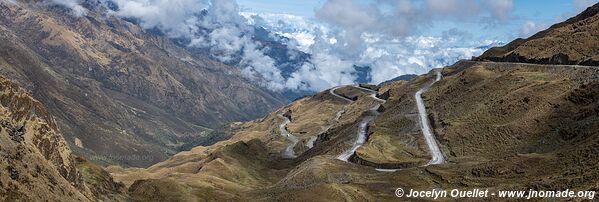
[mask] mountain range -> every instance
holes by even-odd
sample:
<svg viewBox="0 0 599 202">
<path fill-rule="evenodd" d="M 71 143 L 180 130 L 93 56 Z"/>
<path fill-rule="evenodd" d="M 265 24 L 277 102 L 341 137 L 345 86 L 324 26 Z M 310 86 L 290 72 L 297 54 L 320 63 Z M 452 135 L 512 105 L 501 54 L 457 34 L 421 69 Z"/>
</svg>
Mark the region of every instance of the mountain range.
<svg viewBox="0 0 599 202">
<path fill-rule="evenodd" d="M 46 105 L 55 118 L 68 143 L 73 146 L 75 152 L 97 162 L 112 164 L 116 163 L 133 166 L 147 166 L 165 159 L 179 150 L 179 146 L 190 140 L 205 139 L 199 142 L 212 143 L 210 133 L 215 127 L 231 121 L 252 120 L 289 101 L 283 95 L 263 88 L 243 77 L 239 69 L 211 59 L 204 55 L 195 54 L 177 45 L 171 40 L 144 30 L 138 26 L 116 17 L 106 16 L 99 1 L 86 1 L 89 11 L 85 17 L 73 18 L 64 7 L 56 6 L 42 6 L 36 2 L 15 4 L 5 3 L 0 4 L 0 58 L 1 74 L 13 80 L 32 93 L 34 97 Z"/>
<path fill-rule="evenodd" d="M 175 41 L 143 29 L 133 23 L 93 11 L 104 7 L 85 7 L 90 10 L 85 17 L 73 18 L 60 6 L 41 6 L 33 1 L 19 1 L 19 5 L 0 2 L 0 153 L 3 157 L 0 163 L 0 200 L 11 201 L 59 200 L 64 201 L 336 201 L 397 201 L 396 188 L 423 190 L 439 189 L 540 190 L 599 190 L 599 69 L 595 63 L 599 4 L 592 6 L 578 15 L 526 39 L 518 39 L 501 47 L 492 48 L 472 60 L 463 60 L 420 76 L 408 75 L 377 85 L 361 84 L 341 86 L 298 98 L 287 105 L 288 99 L 280 93 L 270 91 L 244 78 L 238 68 L 215 61 L 212 57 L 178 45 Z"/>
</svg>

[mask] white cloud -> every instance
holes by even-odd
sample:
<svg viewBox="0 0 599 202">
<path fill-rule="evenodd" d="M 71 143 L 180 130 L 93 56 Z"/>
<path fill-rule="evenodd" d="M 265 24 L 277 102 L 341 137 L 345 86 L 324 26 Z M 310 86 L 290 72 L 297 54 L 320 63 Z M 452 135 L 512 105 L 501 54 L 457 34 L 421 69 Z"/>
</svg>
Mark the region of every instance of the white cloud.
<svg viewBox="0 0 599 202">
<path fill-rule="evenodd" d="M 253 28 L 247 24 L 247 20 L 239 14 L 239 7 L 235 0 L 192 0 L 179 0 L 175 1 L 165 0 L 112 0 L 120 7 L 114 14 L 121 17 L 139 19 L 142 27 L 147 29 L 158 28 L 172 38 L 184 38 L 190 41 L 188 46 L 209 49 L 212 56 L 224 62 L 237 64 L 242 69 L 242 73 L 247 77 L 272 90 L 278 91 L 284 88 L 285 82 L 281 75 L 281 71 L 275 66 L 275 61 L 261 51 L 262 45 L 252 40 Z"/>
<path fill-rule="evenodd" d="M 481 8 L 480 7 L 476 0 L 426 0 L 426 4 L 429 11 L 432 14 L 444 17 L 457 17 L 459 18 L 464 17 L 468 17 L 473 16 L 479 13 Z"/>
<path fill-rule="evenodd" d="M 148 29 L 156 27 L 163 31 L 170 37 L 186 37 L 193 36 L 197 30 L 198 20 L 196 14 L 208 6 L 206 0 L 179 0 L 175 1 L 163 0 L 112 0 L 120 8 L 114 14 L 120 17 L 133 18 L 139 19 L 143 28 Z"/>
<path fill-rule="evenodd" d="M 484 49 L 475 47 L 492 43 L 484 41 L 466 44 L 468 33 L 454 29 L 449 30 L 441 36 L 411 36 L 424 28 L 430 26 L 433 19 L 438 18 L 463 19 L 481 14 L 481 10 L 488 10 L 490 15 L 498 22 L 507 19 L 511 16 L 511 0 L 499 0 L 495 2 L 484 0 L 427 0 L 423 3 L 415 0 L 377 0 L 369 4 L 355 0 L 328 0 L 316 12 L 317 19 L 308 19 L 304 17 L 285 14 L 251 13 L 240 13 L 236 0 L 108 0 L 115 3 L 119 9 L 111 13 L 122 18 L 136 18 L 142 27 L 147 29 L 158 28 L 169 37 L 187 39 L 190 47 L 207 49 L 212 56 L 226 63 L 238 65 L 244 75 L 263 86 L 276 91 L 290 89 L 319 91 L 333 86 L 353 83 L 358 76 L 354 65 L 367 66 L 372 70 L 369 74 L 374 84 L 405 74 L 418 74 L 427 72 L 431 68 L 448 65 L 459 59 L 467 59 L 481 53 Z M 305 52 L 311 55 L 309 63 L 299 64 L 296 72 L 291 73 L 287 79 L 282 77 L 282 70 L 277 67 L 274 59 L 265 54 L 266 47 L 253 39 L 254 26 L 263 27 L 275 34 L 289 38 L 285 43 L 288 47 Z M 52 0 L 60 1 L 62 5 L 72 8 L 79 6 L 78 0 Z M 287 55 L 292 58 L 299 56 L 288 50 Z"/>
<path fill-rule="evenodd" d="M 336 86 L 354 83 L 357 77 L 351 73 L 355 72 L 352 62 L 342 60 L 335 56 L 324 53 L 314 53 L 312 57 L 311 63 L 304 64 L 299 70 L 291 74 L 291 76 L 286 83 L 286 87 L 290 89 L 320 91 L 331 87 Z"/>
<path fill-rule="evenodd" d="M 422 1 L 410 0 L 379 0 L 368 3 L 364 1 L 350 0 L 327 0 L 322 6 L 316 10 L 315 14 L 318 19 L 342 30 L 337 38 L 342 41 L 340 48 L 345 50 L 347 56 L 353 56 L 362 50 L 355 50 L 365 48 L 363 37 L 364 34 L 378 34 L 382 37 L 391 38 L 400 38 L 412 35 L 431 25 L 433 19 L 452 20 L 468 20 L 478 17 L 485 17 L 486 12 L 490 15 L 487 19 L 488 23 L 504 23 L 513 18 L 513 0 L 427 0 L 422 3 Z"/>
<path fill-rule="evenodd" d="M 344 32 L 340 32 L 319 22 L 308 19 L 299 20 L 288 16 L 252 13 L 243 15 L 249 19 L 260 19 L 261 26 L 267 29 L 286 36 L 293 36 L 306 33 L 313 40 L 308 47 L 302 46 L 302 50 L 313 55 L 311 64 L 305 65 L 286 82 L 286 88 L 295 89 L 298 85 L 300 89 L 319 90 L 329 88 L 335 85 L 346 84 L 355 80 L 357 76 L 350 74 L 356 72 L 352 65 L 370 66 L 372 71 L 369 73 L 374 84 L 405 74 L 419 74 L 427 72 L 431 68 L 449 65 L 460 59 L 469 59 L 482 53 L 485 48 L 481 46 L 497 43 L 491 40 L 476 41 L 470 38 L 471 34 L 455 29 L 450 30 L 437 37 L 428 36 L 400 37 L 390 37 L 380 33 L 363 33 L 360 37 L 362 49 L 356 49 L 357 56 L 347 56 L 343 50 L 343 45 L 331 43 L 331 40 L 337 41 Z M 475 41 L 467 44 L 466 41 Z M 340 43 L 346 43 L 342 39 Z M 298 37 L 288 37 L 294 39 Z M 258 14 L 260 18 L 255 17 Z"/>
<path fill-rule="evenodd" d="M 250 24 L 261 27 L 264 27 L 270 31 L 279 35 L 292 39 L 287 45 L 304 52 L 309 52 L 310 46 L 316 43 L 316 35 L 327 32 L 327 28 L 320 23 L 300 16 L 296 16 L 287 14 L 255 13 L 242 12 L 241 15 L 247 19 Z"/>
<path fill-rule="evenodd" d="M 266 87 L 272 90 L 279 91 L 285 89 L 285 80 L 281 75 L 281 71 L 276 67 L 273 59 L 267 56 L 261 51 L 253 43 L 249 43 L 244 47 L 243 58 L 241 64 L 244 67 L 243 72 L 251 78 L 258 81 Z"/>
<path fill-rule="evenodd" d="M 299 50 L 305 52 L 309 51 L 309 47 L 315 43 L 315 36 L 308 32 L 297 32 L 295 33 L 283 33 L 282 36 L 293 39 L 298 43 L 294 45 L 299 49 Z"/>
<path fill-rule="evenodd" d="M 522 38 L 527 38 L 537 33 L 538 32 L 548 28 L 550 26 L 547 24 L 539 24 L 532 21 L 526 21 L 522 26 L 520 30 L 519 36 Z"/>
<path fill-rule="evenodd" d="M 482 53 L 486 49 L 480 46 L 495 43 L 494 41 L 483 41 L 470 44 L 463 44 L 459 41 L 452 42 L 449 38 L 420 36 L 418 37 L 407 37 L 392 45 L 384 45 L 378 50 L 385 50 L 384 54 L 363 54 L 361 61 L 363 63 L 371 64 L 372 68 L 371 74 L 373 83 L 379 83 L 396 77 L 405 74 L 420 74 L 425 73 L 432 68 L 436 68 L 450 65 L 460 59 L 469 59 Z M 380 46 L 382 45 L 372 44 L 369 46 Z"/>
<path fill-rule="evenodd" d="M 513 10 L 513 0 L 482 0 L 483 4 L 489 11 L 492 17 L 498 21 L 502 23 L 504 23 L 512 19 L 513 18 L 512 14 Z"/>
<path fill-rule="evenodd" d="M 80 0 L 51 0 L 50 3 L 57 5 L 63 6 L 71 10 L 71 14 L 76 17 L 80 17 L 86 15 L 88 11 L 87 10 L 87 9 L 81 6 L 80 3 L 81 3 Z"/>
</svg>

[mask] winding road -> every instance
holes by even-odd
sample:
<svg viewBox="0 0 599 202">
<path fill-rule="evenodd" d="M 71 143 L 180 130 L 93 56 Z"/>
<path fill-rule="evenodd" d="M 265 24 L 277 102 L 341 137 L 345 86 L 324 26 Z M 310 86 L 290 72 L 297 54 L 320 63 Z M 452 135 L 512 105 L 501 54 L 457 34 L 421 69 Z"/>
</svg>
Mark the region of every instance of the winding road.
<svg viewBox="0 0 599 202">
<path fill-rule="evenodd" d="M 334 91 L 340 88 L 345 87 L 347 86 L 337 86 L 339 87 L 335 87 L 329 90 L 329 93 L 333 95 L 334 96 L 346 101 L 351 103 L 352 102 L 354 101 L 343 96 L 339 95 L 336 93 Z"/>
<path fill-rule="evenodd" d="M 386 101 L 386 100 L 378 98 L 377 96 L 378 92 L 374 90 L 366 88 L 363 87 L 358 84 L 353 86 L 353 87 L 360 89 L 364 91 L 366 91 L 370 93 L 370 97 L 373 98 L 373 99 L 383 103 L 383 105 Z"/>
<path fill-rule="evenodd" d="M 430 126 L 429 120 L 427 116 L 426 108 L 423 101 L 422 97 L 422 93 L 426 92 L 432 85 L 438 81 L 440 81 L 442 77 L 441 70 L 436 70 L 436 79 L 432 83 L 425 86 L 415 93 L 416 102 L 418 110 L 421 128 L 427 144 L 433 158 L 424 166 L 430 165 L 434 165 L 446 163 L 445 162 L 444 156 L 439 148 L 435 138 L 431 131 Z M 376 169 L 377 171 L 384 172 L 395 172 L 401 169 Z"/>
<path fill-rule="evenodd" d="M 445 161 L 444 157 L 441 151 L 433 134 L 432 134 L 430 125 L 428 117 L 422 96 L 422 94 L 428 90 L 430 86 L 431 86 L 438 81 L 441 80 L 442 75 L 440 70 L 436 70 L 437 75 L 435 81 L 416 92 L 415 97 L 419 114 L 421 128 L 430 152 L 432 156 L 432 158 L 427 165 L 443 164 Z"/>
<path fill-rule="evenodd" d="M 291 121 L 290 119 L 282 114 L 277 114 L 280 118 L 284 119 L 284 122 L 279 125 L 280 133 L 285 139 L 291 142 L 286 148 L 283 152 L 282 156 L 284 157 L 282 158 L 294 158 L 298 157 L 295 154 L 294 148 L 297 144 L 299 142 L 298 138 L 290 134 L 286 127 Z"/>
<path fill-rule="evenodd" d="M 369 123 L 373 120 L 379 115 L 378 108 L 387 101 L 376 97 L 377 92 L 369 89 L 363 88 L 370 92 L 371 92 L 370 97 L 379 102 L 381 102 L 375 106 L 368 111 L 373 115 L 369 115 L 361 119 L 358 127 L 358 131 L 356 140 L 351 148 L 338 156 L 337 159 L 347 162 L 351 156 L 355 153 L 355 151 L 365 143 L 367 139 L 367 127 Z M 362 88 L 358 86 L 357 88 Z"/>
<path fill-rule="evenodd" d="M 335 87 L 329 90 L 329 93 L 334 96 L 350 103 L 355 102 L 352 100 L 347 98 L 336 93 L 334 91 L 340 88 L 345 87 L 347 86 L 337 86 L 339 87 Z M 310 148 L 314 147 L 314 143 L 317 139 L 317 137 L 311 137 L 306 143 L 306 145 L 309 149 Z M 336 123 L 340 118 L 345 112 L 345 106 L 343 109 L 337 112 L 335 117 L 334 120 Z M 330 125 L 325 129 L 322 131 L 325 132 L 331 128 L 331 125 Z"/>
</svg>

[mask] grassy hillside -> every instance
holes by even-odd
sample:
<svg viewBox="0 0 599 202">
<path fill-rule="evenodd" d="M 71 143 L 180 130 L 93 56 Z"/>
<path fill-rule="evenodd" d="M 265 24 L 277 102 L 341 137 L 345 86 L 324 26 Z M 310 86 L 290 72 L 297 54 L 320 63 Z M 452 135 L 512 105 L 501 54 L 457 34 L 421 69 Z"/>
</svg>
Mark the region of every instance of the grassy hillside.
<svg viewBox="0 0 599 202">
<path fill-rule="evenodd" d="M 434 79 L 434 73 L 408 81 L 400 81 L 381 86 L 378 93 L 390 95 L 380 114 L 368 127 L 369 135 L 367 143 L 357 151 L 352 161 L 344 162 L 336 159 L 337 155 L 349 148 L 356 137 L 357 127 L 356 122 L 376 103 L 365 94 L 359 95 L 355 102 L 341 105 L 325 92 L 296 102 L 260 120 L 241 124 L 233 139 L 208 147 L 198 147 L 175 156 L 170 160 L 147 169 L 123 169 L 114 167 L 109 170 L 117 180 L 129 185 L 134 197 L 144 197 L 148 195 L 139 186 L 151 186 L 153 190 L 161 190 L 151 199 L 168 199 L 181 186 L 183 191 L 181 197 L 204 198 L 204 193 L 213 193 L 210 199 L 241 199 L 302 201 L 307 200 L 322 201 L 344 199 L 352 201 L 377 200 L 395 200 L 394 189 L 400 187 L 419 189 L 488 188 L 492 190 L 508 189 L 525 190 L 530 188 L 591 190 L 599 188 L 596 169 L 599 162 L 598 140 L 599 104 L 595 91 L 599 81 L 599 69 L 588 67 L 554 66 L 464 61 L 443 70 L 443 79 L 432 86 L 424 95 L 435 134 L 449 163 L 432 166 L 423 166 L 430 158 L 415 115 L 414 92 Z M 302 135 L 301 131 L 318 131 L 326 121 L 314 121 L 315 130 L 308 127 L 313 120 L 326 120 L 343 106 L 350 113 L 320 135 L 314 147 L 303 151 L 296 159 L 282 160 L 279 152 L 285 148 L 284 138 L 277 136 L 277 126 L 282 120 L 276 118 L 276 113 L 290 112 L 296 133 Z M 395 172 L 380 172 L 374 168 L 403 168 Z M 351 88 L 339 92 L 355 92 Z"/>
</svg>

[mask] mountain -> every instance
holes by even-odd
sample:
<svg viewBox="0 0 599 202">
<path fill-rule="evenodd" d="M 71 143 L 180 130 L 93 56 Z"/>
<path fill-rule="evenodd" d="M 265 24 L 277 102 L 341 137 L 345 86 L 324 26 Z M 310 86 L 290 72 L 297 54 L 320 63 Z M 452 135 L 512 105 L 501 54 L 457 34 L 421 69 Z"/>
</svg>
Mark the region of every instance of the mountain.
<svg viewBox="0 0 599 202">
<path fill-rule="evenodd" d="M 213 60 L 208 57 L 192 53 L 176 44 L 172 40 L 143 29 L 137 25 L 107 14 L 105 4 L 96 0 L 86 0 L 83 5 L 88 11 L 85 16 L 79 17 L 72 16 L 69 10 L 61 6 L 53 6 L 36 1 L 0 2 L 0 74 L 12 80 L 32 92 L 33 96 L 46 105 L 50 114 L 56 117 L 56 123 L 75 152 L 97 163 L 136 166 L 147 166 L 165 159 L 176 152 L 181 145 L 192 140 L 202 144 L 211 144 L 213 140 L 209 135 L 212 130 L 228 122 L 254 119 L 287 102 L 283 95 L 260 87 L 243 77 L 239 69 Z"/>
<path fill-rule="evenodd" d="M 100 170 L 106 179 L 87 180 L 100 174 L 91 174 L 80 169 L 81 162 L 86 160 L 73 156 L 69 148 L 52 117 L 42 103 L 34 99 L 31 95 L 10 81 L 0 77 L 0 152 L 2 158 L 0 165 L 2 171 L 0 175 L 0 201 L 45 201 L 49 200 L 60 201 L 90 201 L 96 199 L 122 200 L 122 185 L 115 183 L 109 174 L 94 165 L 89 166 Z M 103 184 L 103 186 L 90 186 L 92 181 Z"/>
<path fill-rule="evenodd" d="M 519 62 L 542 64 L 561 64 L 599 66 L 599 26 L 599 14 L 599 5 L 597 4 L 588 8 L 578 15 L 569 19 L 564 22 L 556 24 L 547 29 L 536 34 L 526 39 L 517 39 L 502 47 L 496 47 L 490 49 L 476 59 L 482 61 Z"/>
<path fill-rule="evenodd" d="M 460 190 L 487 189 L 492 193 L 504 191 L 552 190 L 599 191 L 599 67 L 562 64 L 565 60 L 524 60 L 513 61 L 481 57 L 471 61 L 462 61 L 407 80 L 398 80 L 376 85 L 351 85 L 335 87 L 294 101 L 254 120 L 215 125 L 227 121 L 227 110 L 252 106 L 267 109 L 280 95 L 269 93 L 242 79 L 235 68 L 192 54 L 166 39 L 116 18 L 103 18 L 86 3 L 90 13 L 80 19 L 65 15 L 62 7 L 44 7 L 24 1 L 14 4 L 2 1 L 0 5 L 0 72 L 8 78 L 0 77 L 0 156 L 0 201 L 339 201 L 398 201 L 398 188 L 420 190 Z M 223 138 L 214 144 L 193 147 L 148 167 L 144 165 L 168 154 L 151 151 L 173 152 L 203 138 L 212 141 Z M 543 50 L 558 50 L 557 55 L 576 55 L 563 49 L 570 44 L 544 43 Z M 104 168 L 73 154 L 77 151 L 100 162 L 120 161 L 121 165 L 112 165 Z M 135 136 L 150 131 L 187 131 L 204 135 L 177 136 L 170 133 Z M 503 47 L 517 51 L 526 47 L 518 40 Z M 114 125 L 127 128 L 124 132 L 114 131 L 99 132 Z M 583 40 L 587 35 L 570 34 L 567 41 Z M 579 15 L 593 20 L 599 14 L 587 15 L 596 5 Z M 593 200 L 594 194 L 586 196 L 570 200 Z M 213 125 L 191 125 L 197 119 Z M 215 89 L 222 82 L 232 87 Z M 100 135 L 105 139 L 84 139 Z M 541 37 L 539 43 L 554 39 Z M 486 199 L 504 200 L 495 195 Z M 582 20 L 592 26 L 598 22 Z M 94 146 L 107 148 L 93 151 Z"/>
<path fill-rule="evenodd" d="M 411 80 L 417 77 L 419 75 L 410 74 L 406 74 L 408 75 L 402 75 L 387 81 L 381 83 L 380 85 L 383 85 L 390 84 L 396 81 L 403 81 L 401 80 L 407 81 Z"/>
<path fill-rule="evenodd" d="M 226 127 L 233 137 L 210 146 L 201 146 L 179 153 L 167 160 L 147 168 L 125 168 L 113 166 L 107 168 L 116 181 L 124 183 L 132 199 L 143 201 L 170 200 L 192 201 L 201 200 L 309 201 L 378 201 L 397 200 L 396 188 L 417 190 L 486 189 L 496 193 L 501 190 L 598 190 L 599 168 L 599 67 L 550 64 L 530 64 L 537 61 L 459 61 L 455 64 L 406 81 L 394 81 L 377 86 L 363 85 L 341 86 L 299 99 L 255 121 L 232 123 Z M 544 49 L 557 50 L 566 45 L 545 43 Z M 442 156 L 441 160 L 433 161 L 436 148 Z M 426 135 L 429 129 L 433 139 L 431 143 Z M 576 41 L 577 35 L 571 35 L 567 40 Z"/>
<path fill-rule="evenodd" d="M 190 201 L 202 199 L 215 200 L 237 200 L 250 199 L 268 201 L 278 200 L 299 201 L 309 200 L 326 201 L 342 199 L 351 200 L 395 200 L 394 190 L 398 187 L 426 190 L 431 188 L 458 189 L 488 188 L 492 191 L 507 190 L 550 189 L 597 190 L 598 168 L 599 124 L 599 100 L 595 96 L 599 81 L 599 69 L 540 65 L 463 61 L 442 70 L 443 78 L 432 86 L 423 96 L 434 133 L 447 162 L 443 164 L 424 166 L 431 158 L 419 125 L 418 113 L 414 94 L 435 79 L 435 72 L 407 81 L 398 81 L 379 87 L 378 94 L 388 94 L 386 102 L 377 108 L 378 115 L 371 110 L 381 104 L 366 90 L 351 86 L 333 90 L 338 95 L 356 99 L 349 102 L 326 91 L 294 102 L 258 120 L 230 125 L 234 137 L 211 146 L 194 148 L 146 169 L 111 167 L 107 169 L 116 180 L 128 186 L 131 197 L 137 200 L 156 200 L 169 199 Z M 365 143 L 351 154 L 347 162 L 337 159 L 356 143 L 362 123 L 370 117 L 371 121 L 367 122 Z M 280 131 L 285 128 L 297 141 L 291 141 Z M 285 157 L 291 147 L 296 158 Z M 282 117 L 287 117 L 290 121 L 287 125 Z"/>
</svg>

